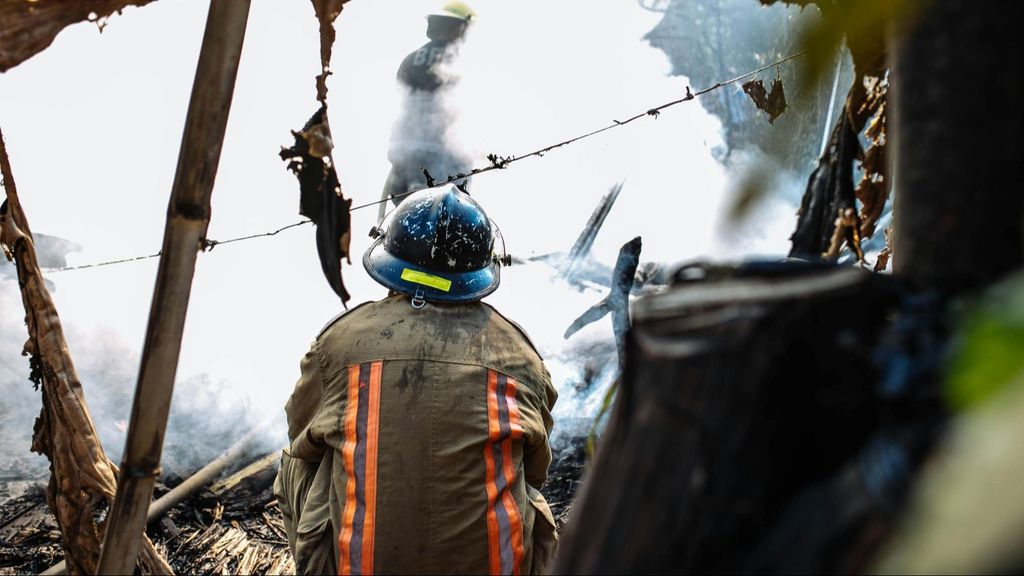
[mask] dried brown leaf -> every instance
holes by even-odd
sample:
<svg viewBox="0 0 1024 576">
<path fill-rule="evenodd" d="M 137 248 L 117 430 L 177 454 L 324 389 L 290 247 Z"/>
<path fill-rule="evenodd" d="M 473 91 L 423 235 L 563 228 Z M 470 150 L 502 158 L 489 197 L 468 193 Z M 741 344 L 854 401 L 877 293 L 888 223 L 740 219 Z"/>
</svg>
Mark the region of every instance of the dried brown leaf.
<svg viewBox="0 0 1024 576">
<path fill-rule="evenodd" d="M 52 1 L 0 0 L 0 53 L 0 72 L 5 72 L 50 46 L 57 34 L 69 25 L 88 20 L 105 27 L 108 16 L 128 6 L 143 6 L 153 0 L 72 0 Z"/>
<path fill-rule="evenodd" d="M 327 77 L 331 74 L 330 67 L 333 45 L 336 35 L 333 23 L 341 12 L 344 4 L 349 0 L 311 0 L 319 23 L 320 41 L 321 74 L 317 76 L 317 100 L 325 104 L 327 91 L 326 82 Z"/>
<path fill-rule="evenodd" d="M 0 132 L 0 161 L 6 198 L 0 211 L 0 242 L 13 257 L 18 272 L 19 284 L 25 309 L 29 341 L 24 348 L 33 354 L 32 361 L 38 368 L 43 405 L 35 426 L 31 450 L 47 456 L 51 463 L 51 474 L 46 493 L 49 506 L 60 527 L 67 568 L 71 574 L 96 573 L 104 527 L 94 521 L 113 501 L 116 488 L 116 468 L 106 456 L 99 441 L 78 375 L 74 367 L 56 308 L 43 279 L 25 215 L 20 205 L 3 138 Z M 139 558 L 149 572 L 172 573 L 171 568 L 158 553 L 150 540 L 144 536 Z"/>
<path fill-rule="evenodd" d="M 885 103 L 883 100 L 877 108 L 877 113 L 868 125 L 865 131 L 865 136 L 873 141 L 880 141 L 884 142 L 886 131 L 887 116 Z"/>
<path fill-rule="evenodd" d="M 822 258 L 828 260 L 834 260 L 838 258 L 844 243 L 853 250 L 859 263 L 864 263 L 864 256 L 860 246 L 859 221 L 856 211 L 851 208 L 839 209 L 835 222 L 835 225 L 829 248 L 822 254 Z"/>
<path fill-rule="evenodd" d="M 287 167 L 297 176 L 300 186 L 299 212 L 313 221 L 317 229 L 317 249 L 325 277 L 344 305 L 350 298 L 342 278 L 341 259 L 349 257 L 350 230 L 351 222 L 349 211 L 352 199 L 346 199 L 343 195 L 335 164 L 330 154 L 332 141 L 326 105 L 322 105 L 300 131 L 291 131 L 296 143 L 290 148 L 283 148 L 280 153 L 282 160 L 288 162 Z"/>
<path fill-rule="evenodd" d="M 776 78 L 772 83 L 770 91 L 765 88 L 763 81 L 759 80 L 752 80 L 743 84 L 742 88 L 748 95 L 754 103 L 757 108 L 769 115 L 769 122 L 772 123 L 787 109 L 788 105 L 786 99 L 782 79 Z"/>
<path fill-rule="evenodd" d="M 873 235 L 878 219 L 881 215 L 885 204 L 888 198 L 890 189 L 888 182 L 864 177 L 857 186 L 855 192 L 862 205 L 860 213 L 860 237 L 867 238 Z"/>
<path fill-rule="evenodd" d="M 886 104 L 888 83 L 878 78 L 869 79 L 866 100 L 861 108 L 862 118 L 871 118 L 864 132 L 871 144 L 863 155 L 861 163 L 862 176 L 855 191 L 856 197 L 861 202 L 860 221 L 861 219 L 860 234 L 862 238 L 868 238 L 873 235 L 878 220 L 891 193 L 891 179 L 888 173 L 886 126 L 887 110 Z"/>
<path fill-rule="evenodd" d="M 762 80 L 756 79 L 758 80 L 751 80 L 742 84 L 742 89 L 751 99 L 757 108 L 763 111 L 767 109 L 768 92 L 767 91 Z"/>
</svg>

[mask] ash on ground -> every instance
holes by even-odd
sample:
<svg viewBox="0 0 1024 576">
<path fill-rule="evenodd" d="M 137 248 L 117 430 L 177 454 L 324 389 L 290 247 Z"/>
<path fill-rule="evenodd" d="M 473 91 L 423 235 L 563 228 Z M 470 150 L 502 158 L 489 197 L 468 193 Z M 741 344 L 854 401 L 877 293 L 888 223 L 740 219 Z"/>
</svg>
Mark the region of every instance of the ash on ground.
<svg viewBox="0 0 1024 576">
<path fill-rule="evenodd" d="M 242 462 L 249 464 L 173 508 L 148 526 L 147 533 L 177 573 L 260 574 L 294 573 L 294 564 L 289 551 L 282 518 L 272 493 L 272 485 L 277 469 L 277 454 L 252 455 Z M 59 530 L 47 506 L 45 494 L 46 477 L 35 473 L 31 479 L 0 478 L 0 576 L 43 572 L 63 559 Z M 550 505 L 560 532 L 566 524 L 572 511 L 572 501 L 578 487 L 585 462 L 585 438 L 573 438 L 556 454 L 542 492 Z M 184 479 L 175 476 L 158 483 L 154 497 L 159 498 Z"/>
</svg>

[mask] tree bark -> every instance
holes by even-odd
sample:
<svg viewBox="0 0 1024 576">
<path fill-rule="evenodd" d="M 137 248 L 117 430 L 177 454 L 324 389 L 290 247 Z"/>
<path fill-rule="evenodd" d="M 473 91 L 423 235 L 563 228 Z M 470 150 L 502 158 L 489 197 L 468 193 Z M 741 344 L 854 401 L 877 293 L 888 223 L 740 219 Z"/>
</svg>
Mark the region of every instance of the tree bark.
<svg viewBox="0 0 1024 576">
<path fill-rule="evenodd" d="M 587 473 L 553 573 L 582 574 L 738 573 L 843 571 L 839 561 L 829 556 L 850 526 L 847 518 L 824 518 L 828 531 L 800 532 L 796 538 L 780 533 L 796 496 L 837 473 L 872 433 L 880 410 L 873 396 L 873 364 L 869 352 L 872 335 L 886 317 L 893 300 L 886 279 L 851 267 L 681 285 L 637 301 L 633 308 L 633 327 L 627 338 L 627 360 L 621 389 L 597 455 Z M 797 519 L 822 521 L 821 513 L 798 513 Z"/>
<path fill-rule="evenodd" d="M 928 8 L 907 35 L 899 39 L 895 55 L 893 83 L 897 160 L 896 171 L 894 261 L 896 273 L 921 288 L 934 288 L 950 293 L 982 286 L 1024 264 L 1024 170 L 1020 142 L 1024 134 L 1024 78 L 1018 58 L 1024 51 L 1024 37 L 1018 29 L 1024 15 L 1024 2 L 944 0 L 928 3 Z"/>
</svg>

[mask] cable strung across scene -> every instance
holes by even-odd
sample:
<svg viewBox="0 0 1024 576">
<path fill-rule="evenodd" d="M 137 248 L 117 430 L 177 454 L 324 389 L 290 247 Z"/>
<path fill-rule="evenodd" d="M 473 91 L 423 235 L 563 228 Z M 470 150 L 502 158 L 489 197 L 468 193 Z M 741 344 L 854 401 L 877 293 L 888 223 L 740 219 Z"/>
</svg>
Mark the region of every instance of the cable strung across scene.
<svg viewBox="0 0 1024 576">
<path fill-rule="evenodd" d="M 468 177 L 496 170 L 506 169 L 510 164 L 532 157 L 541 157 L 548 152 L 569 145 L 630 123 L 647 116 L 657 118 L 663 110 L 711 92 L 803 56 L 807 52 L 801 51 L 728 80 L 722 81 L 704 89 L 694 92 L 687 85 L 685 96 L 649 109 L 621 121 L 615 119 L 611 124 L 558 143 L 552 144 L 522 155 L 504 157 L 493 154 L 488 156 L 489 165 L 471 170 L 467 173 L 459 173 L 412 190 L 393 196 L 397 199 L 420 191 L 439 187 L 450 184 Z M 202 250 L 210 250 L 219 245 L 273 236 L 289 229 L 309 224 L 311 220 L 302 220 L 282 227 L 272 231 L 222 240 L 205 240 L 202 246 Z M 161 252 L 152 254 L 82 265 L 45 269 L 46 272 L 62 272 L 107 266 L 161 257 Z M 388 198 L 351 207 L 350 212 L 375 206 L 392 199 Z"/>
</svg>

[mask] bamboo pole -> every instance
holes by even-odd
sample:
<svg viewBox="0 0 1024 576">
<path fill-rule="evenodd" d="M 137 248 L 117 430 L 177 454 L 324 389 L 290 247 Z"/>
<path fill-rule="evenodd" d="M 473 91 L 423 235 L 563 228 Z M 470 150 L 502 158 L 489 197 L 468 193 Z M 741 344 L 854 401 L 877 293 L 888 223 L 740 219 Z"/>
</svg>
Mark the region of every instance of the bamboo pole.
<svg viewBox="0 0 1024 576">
<path fill-rule="evenodd" d="M 125 448 L 115 497 L 100 558 L 99 574 L 129 574 L 133 572 L 159 465 L 197 254 L 207 230 L 210 217 L 210 202 L 238 68 L 250 4 L 249 0 L 211 0 L 169 205 L 163 245 Z"/>
</svg>

